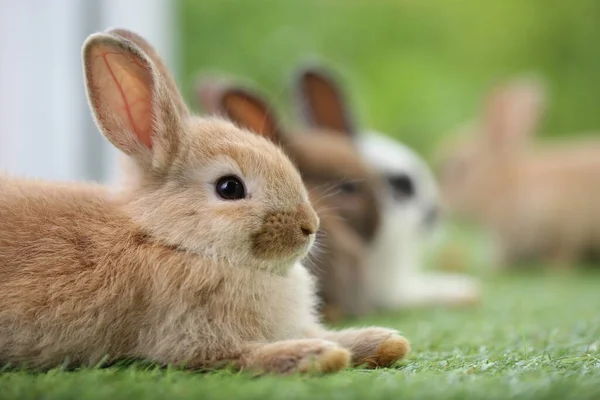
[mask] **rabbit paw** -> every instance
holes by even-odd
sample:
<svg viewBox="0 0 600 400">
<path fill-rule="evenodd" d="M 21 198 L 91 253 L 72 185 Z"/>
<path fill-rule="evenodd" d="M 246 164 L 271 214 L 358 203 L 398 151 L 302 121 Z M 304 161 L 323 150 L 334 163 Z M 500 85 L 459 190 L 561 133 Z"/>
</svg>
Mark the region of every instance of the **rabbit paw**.
<svg viewBox="0 0 600 400">
<path fill-rule="evenodd" d="M 352 363 L 355 365 L 364 365 L 370 368 L 387 367 L 404 358 L 410 352 L 410 345 L 406 339 L 393 330 L 385 328 L 371 327 L 372 328 L 352 329 L 344 330 L 337 332 L 331 332 L 327 335 L 327 339 L 335 341 L 345 348 L 349 349 L 352 355 Z"/>
<path fill-rule="evenodd" d="M 286 374 L 291 373 L 329 373 L 339 371 L 348 367 L 350 359 L 350 352 L 333 342 L 319 339 L 299 339 L 275 342 L 263 345 L 253 350 L 243 364 L 250 369 L 262 372 Z"/>
</svg>

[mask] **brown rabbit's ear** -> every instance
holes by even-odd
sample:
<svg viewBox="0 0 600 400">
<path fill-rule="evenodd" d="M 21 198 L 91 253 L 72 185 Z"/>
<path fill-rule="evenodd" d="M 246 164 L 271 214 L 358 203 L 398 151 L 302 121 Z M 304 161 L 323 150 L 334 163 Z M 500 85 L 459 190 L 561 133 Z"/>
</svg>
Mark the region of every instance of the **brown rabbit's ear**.
<svg viewBox="0 0 600 400">
<path fill-rule="evenodd" d="M 309 126 L 315 128 L 321 128 L 342 134 L 355 136 L 356 132 L 356 128 L 350 113 L 342 91 L 339 86 L 331 75 L 323 70 L 315 67 L 299 68 L 294 77 L 296 102 L 301 119 Z"/>
<path fill-rule="evenodd" d="M 120 35 L 105 33 L 92 34 L 83 45 L 83 59 L 88 99 L 98 127 L 114 146 L 133 157 L 147 168 L 165 168 L 176 152 L 179 144 L 182 127 L 181 119 L 185 116 L 180 112 L 182 101 L 178 91 L 174 92 L 154 63 L 151 57 L 133 41 L 126 39 L 122 30 Z"/>
<path fill-rule="evenodd" d="M 533 135 L 542 117 L 545 100 L 543 87 L 539 81 L 531 79 L 526 80 L 522 79 L 514 81 L 504 86 L 496 88 L 487 99 L 484 112 L 484 124 L 486 132 L 494 142 L 519 141 L 526 140 Z"/>
<path fill-rule="evenodd" d="M 281 131 L 279 122 L 275 115 L 274 111 L 261 96 L 245 88 L 231 84 L 223 79 L 214 78 L 201 80 L 197 86 L 196 92 L 199 101 L 202 106 L 207 112 L 220 115 L 232 121 L 244 128 L 267 138 L 278 144 L 281 140 Z"/>
<path fill-rule="evenodd" d="M 174 79 L 163 60 L 151 44 L 145 39 L 136 33 L 120 28 L 109 28 L 106 33 L 121 37 L 134 43 L 151 59 L 159 73 L 160 73 L 167 87 L 170 91 L 174 102 L 178 110 L 181 115 L 189 115 L 189 110 L 181 95 Z"/>
</svg>

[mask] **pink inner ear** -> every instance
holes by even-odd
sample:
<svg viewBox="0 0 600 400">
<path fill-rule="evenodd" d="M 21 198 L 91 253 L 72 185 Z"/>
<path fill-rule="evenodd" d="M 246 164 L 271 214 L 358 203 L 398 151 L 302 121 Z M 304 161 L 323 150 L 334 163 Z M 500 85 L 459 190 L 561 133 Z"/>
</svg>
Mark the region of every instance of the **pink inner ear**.
<svg viewBox="0 0 600 400">
<path fill-rule="evenodd" d="M 510 96 L 504 91 L 495 92 L 488 101 L 486 112 L 485 121 L 488 126 L 489 134 L 496 140 L 505 141 L 511 134 L 511 111 Z"/>
<path fill-rule="evenodd" d="M 148 148 L 152 150 L 152 127 L 153 123 L 152 110 L 152 82 L 150 72 L 136 56 L 130 54 L 110 51 L 102 51 L 101 56 L 110 78 L 116 90 L 111 90 L 107 87 L 103 88 L 108 96 L 104 98 L 110 107 L 124 124 L 133 132 L 139 141 Z"/>
</svg>

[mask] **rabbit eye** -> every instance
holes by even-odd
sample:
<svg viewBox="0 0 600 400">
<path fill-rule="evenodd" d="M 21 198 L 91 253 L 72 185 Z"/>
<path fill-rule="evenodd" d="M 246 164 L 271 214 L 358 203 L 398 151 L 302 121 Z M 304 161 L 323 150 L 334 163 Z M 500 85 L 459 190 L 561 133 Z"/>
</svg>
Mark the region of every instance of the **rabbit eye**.
<svg viewBox="0 0 600 400">
<path fill-rule="evenodd" d="M 344 182 L 340 183 L 339 188 L 340 192 L 344 194 L 353 194 L 359 191 L 357 184 L 352 182 Z"/>
<path fill-rule="evenodd" d="M 238 177 L 231 175 L 220 177 L 216 183 L 216 192 L 222 199 L 227 200 L 235 200 L 244 199 L 246 196 L 246 191 L 243 182 Z"/>
<path fill-rule="evenodd" d="M 387 180 L 392 189 L 393 189 L 394 193 L 400 197 L 412 197 L 415 193 L 415 187 L 413 181 L 410 177 L 405 174 L 397 174 L 393 175 L 388 175 Z"/>
</svg>

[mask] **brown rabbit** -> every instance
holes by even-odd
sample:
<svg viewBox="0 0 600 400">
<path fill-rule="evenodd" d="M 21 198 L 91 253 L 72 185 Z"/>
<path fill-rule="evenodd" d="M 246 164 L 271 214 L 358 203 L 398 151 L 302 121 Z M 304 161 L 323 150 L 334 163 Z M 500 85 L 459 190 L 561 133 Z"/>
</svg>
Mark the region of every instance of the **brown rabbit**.
<svg viewBox="0 0 600 400">
<path fill-rule="evenodd" d="M 460 216 L 467 217 L 490 229 L 499 241 L 499 264 L 510 265 L 528 260 L 547 260 L 558 266 L 567 266 L 589 253 L 600 251 L 600 216 L 597 205 L 600 201 L 600 142 L 585 141 L 548 144 L 533 143 L 532 137 L 541 116 L 544 102 L 544 93 L 539 83 L 533 80 L 516 80 L 497 88 L 488 96 L 482 121 L 463 130 L 462 136 L 442 149 L 442 191 L 448 208 Z"/>
<path fill-rule="evenodd" d="M 284 153 L 263 136 L 244 131 L 223 120 L 191 116 L 162 61 L 145 40 L 129 31 L 115 29 L 91 35 L 82 47 L 87 95 L 98 126 L 107 139 L 130 158 L 129 182 L 116 192 L 97 184 L 53 183 L 4 177 L 0 181 L 0 362 L 45 369 L 69 361 L 74 365 L 93 365 L 106 358 L 109 362 L 126 357 L 141 358 L 164 364 L 179 364 L 194 368 L 216 367 L 230 363 L 238 368 L 279 373 L 314 370 L 328 373 L 345 368 L 350 360 L 354 364 L 389 365 L 408 354 L 408 343 L 393 330 L 382 328 L 352 329 L 334 332 L 326 330 L 317 322 L 313 279 L 299 261 L 309 251 L 320 223 L 297 171 Z"/>
<path fill-rule="evenodd" d="M 371 309 L 366 297 L 365 276 L 365 247 L 372 239 L 379 224 L 379 206 L 375 195 L 379 182 L 360 157 L 351 139 L 352 132 L 348 126 L 335 130 L 301 130 L 294 132 L 285 130 L 274 114 L 274 110 L 260 95 L 246 87 L 229 83 L 223 78 L 205 78 L 199 83 L 198 96 L 204 108 L 210 112 L 225 116 L 242 126 L 254 131 L 274 137 L 297 166 L 321 219 L 321 229 L 318 234 L 317 243 L 321 248 L 314 252 L 310 265 L 318 279 L 324 315 L 331 321 L 343 316 L 354 316 L 363 315 Z"/>
</svg>

